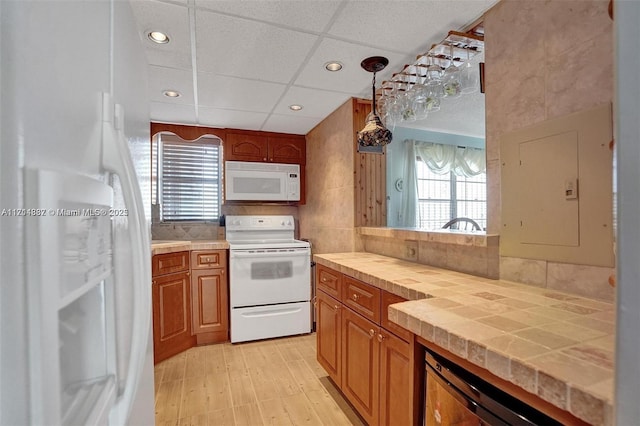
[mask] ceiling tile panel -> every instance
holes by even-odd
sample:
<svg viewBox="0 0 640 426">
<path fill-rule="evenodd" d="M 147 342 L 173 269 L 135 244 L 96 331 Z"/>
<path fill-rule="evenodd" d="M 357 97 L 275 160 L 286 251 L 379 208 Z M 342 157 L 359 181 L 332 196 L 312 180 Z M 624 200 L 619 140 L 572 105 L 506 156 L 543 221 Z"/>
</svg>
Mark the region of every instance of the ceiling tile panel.
<svg viewBox="0 0 640 426">
<path fill-rule="evenodd" d="M 204 106 L 228 109 L 245 110 L 256 112 L 270 112 L 274 107 L 276 102 L 281 97 L 287 85 L 253 80 L 222 76 L 206 73 L 198 73 L 198 91 L 199 103 Z"/>
<path fill-rule="evenodd" d="M 229 14 L 277 24 L 287 27 L 300 29 L 306 31 L 319 32 L 324 29 L 339 6 L 340 1 L 313 0 L 301 1 L 233 1 L 195 0 L 196 7 Z"/>
<path fill-rule="evenodd" d="M 199 124 L 205 126 L 242 129 L 251 130 L 259 130 L 268 115 L 265 113 L 229 110 L 215 108 L 199 107 Z"/>
<path fill-rule="evenodd" d="M 288 83 L 306 57 L 316 40 L 317 36 L 285 29 L 245 19 L 235 18 L 198 10 L 196 14 L 196 33 L 198 70 L 224 75 L 257 79 L 274 82 Z"/>
<path fill-rule="evenodd" d="M 151 100 L 160 102 L 176 104 L 187 104 L 194 105 L 193 87 L 192 76 L 192 72 L 187 70 L 183 70 L 154 66 L 149 66 L 149 91 Z M 182 96 L 175 98 L 169 98 L 163 95 L 164 90 L 175 90 L 180 92 Z"/>
<path fill-rule="evenodd" d="M 350 98 L 349 94 L 337 92 L 332 92 L 324 90 L 313 89 L 297 87 L 291 87 L 287 92 L 274 111 L 277 114 L 288 115 L 294 117 L 302 117 L 323 118 L 327 116 Z M 303 109 L 299 111 L 293 111 L 288 107 L 293 104 L 303 105 Z"/>
<path fill-rule="evenodd" d="M 323 119 L 318 118 L 300 117 L 293 117 L 289 115 L 272 114 L 264 125 L 261 130 L 266 131 L 305 135 Z"/>
<path fill-rule="evenodd" d="M 171 103 L 151 102 L 150 107 L 150 115 L 151 121 L 184 124 L 196 124 L 195 111 L 195 107 L 192 105 L 180 105 Z"/>
<path fill-rule="evenodd" d="M 294 83 L 295 85 L 343 92 L 353 94 L 367 89 L 370 97 L 370 90 L 372 74 L 360 68 L 360 62 L 368 56 L 386 56 L 390 62 L 386 69 L 378 73 L 376 77 L 378 83 L 391 76 L 393 72 L 398 72 L 408 59 L 404 55 L 384 50 L 336 40 L 325 38 L 321 43 Z M 327 62 L 336 60 L 343 64 L 342 70 L 335 72 L 327 71 L 324 66 Z"/>
<path fill-rule="evenodd" d="M 177 68 L 192 69 L 188 11 L 187 7 L 177 5 L 145 0 L 131 1 L 132 7 L 145 48 L 149 64 Z M 170 38 L 170 42 L 166 44 L 156 44 L 148 39 L 147 35 L 150 30 L 164 31 Z"/>
<path fill-rule="evenodd" d="M 350 1 L 327 33 L 331 35 L 376 46 L 381 48 L 414 55 L 426 52 L 432 44 L 441 41 L 449 30 L 461 28 L 480 16 L 496 0 L 450 0 L 392 1 Z"/>
</svg>

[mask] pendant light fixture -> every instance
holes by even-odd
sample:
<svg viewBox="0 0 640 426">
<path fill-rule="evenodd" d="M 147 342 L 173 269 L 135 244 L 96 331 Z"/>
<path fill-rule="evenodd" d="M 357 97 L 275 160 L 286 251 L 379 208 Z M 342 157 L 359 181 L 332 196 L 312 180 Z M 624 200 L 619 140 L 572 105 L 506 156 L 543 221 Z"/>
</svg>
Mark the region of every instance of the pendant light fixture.
<svg viewBox="0 0 640 426">
<path fill-rule="evenodd" d="M 372 112 L 367 115 L 365 127 L 361 131 L 357 133 L 357 138 L 359 147 L 376 147 L 380 153 L 383 146 L 390 143 L 392 139 L 392 133 L 383 125 L 381 120 L 376 111 L 376 104 L 375 81 L 376 72 L 383 70 L 387 66 L 389 62 L 387 58 L 379 56 L 375 56 L 364 59 L 361 63 L 361 67 L 365 70 L 373 73 L 372 86 Z"/>
</svg>

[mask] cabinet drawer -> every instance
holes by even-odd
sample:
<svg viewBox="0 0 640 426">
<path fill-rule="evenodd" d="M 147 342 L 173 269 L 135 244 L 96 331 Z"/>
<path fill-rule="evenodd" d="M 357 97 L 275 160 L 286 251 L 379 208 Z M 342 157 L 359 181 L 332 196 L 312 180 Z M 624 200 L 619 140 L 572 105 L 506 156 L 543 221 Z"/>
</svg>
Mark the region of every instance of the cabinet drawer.
<svg viewBox="0 0 640 426">
<path fill-rule="evenodd" d="M 381 292 L 378 288 L 344 275 L 344 282 L 342 286 L 341 299 L 344 304 L 377 324 L 380 324 L 380 306 Z"/>
<path fill-rule="evenodd" d="M 158 276 L 178 272 L 189 271 L 189 251 L 183 251 L 181 252 L 162 254 L 153 256 L 152 261 L 152 276 Z"/>
<path fill-rule="evenodd" d="M 412 340 L 412 333 L 405 329 L 392 322 L 388 318 L 388 306 L 392 304 L 408 301 L 402 297 L 386 291 L 382 291 L 381 312 L 381 326 L 390 331 L 397 336 L 406 341 L 409 342 Z"/>
<path fill-rule="evenodd" d="M 342 274 L 317 263 L 316 270 L 317 268 L 317 273 L 316 288 L 324 290 L 328 294 L 332 296 L 337 299 L 340 299 L 340 294 L 341 280 Z"/>
<path fill-rule="evenodd" d="M 198 269 L 221 268 L 226 268 L 226 250 L 209 250 L 205 251 L 191 251 L 191 269 Z"/>
</svg>

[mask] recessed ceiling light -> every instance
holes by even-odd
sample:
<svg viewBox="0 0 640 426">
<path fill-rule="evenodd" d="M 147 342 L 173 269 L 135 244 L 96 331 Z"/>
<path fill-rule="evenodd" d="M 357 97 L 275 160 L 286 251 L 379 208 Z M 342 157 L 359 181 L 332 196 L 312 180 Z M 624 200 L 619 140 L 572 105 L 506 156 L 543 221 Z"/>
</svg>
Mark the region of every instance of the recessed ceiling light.
<svg viewBox="0 0 640 426">
<path fill-rule="evenodd" d="M 174 98 L 179 97 L 181 96 L 180 92 L 173 90 L 165 90 L 163 93 L 164 96 Z"/>
<path fill-rule="evenodd" d="M 333 62 L 327 62 L 325 65 L 325 69 L 332 72 L 340 71 L 343 67 L 343 65 L 339 62 L 335 61 L 331 61 Z"/>
<path fill-rule="evenodd" d="M 290 105 L 289 108 L 294 111 L 299 111 L 304 108 L 303 107 L 302 105 L 292 104 L 294 105 Z"/>
<path fill-rule="evenodd" d="M 169 37 L 165 33 L 158 31 L 150 31 L 148 34 L 148 38 L 152 41 L 159 44 L 165 44 L 169 42 Z"/>
</svg>

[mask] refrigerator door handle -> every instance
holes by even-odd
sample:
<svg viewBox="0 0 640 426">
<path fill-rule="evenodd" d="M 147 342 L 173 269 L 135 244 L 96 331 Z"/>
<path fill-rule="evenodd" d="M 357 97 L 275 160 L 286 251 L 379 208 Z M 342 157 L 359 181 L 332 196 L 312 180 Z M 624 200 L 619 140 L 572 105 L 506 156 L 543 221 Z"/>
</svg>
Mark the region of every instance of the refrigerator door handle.
<svg viewBox="0 0 640 426">
<path fill-rule="evenodd" d="M 112 420 L 115 424 L 126 424 L 138 386 L 145 359 L 146 346 L 151 328 L 151 301 L 150 244 L 141 194 L 138 186 L 134 167 L 123 131 L 124 114 L 120 104 L 114 107 L 110 94 L 103 92 L 102 155 L 102 165 L 105 170 L 118 176 L 121 182 L 124 201 L 129 213 L 129 233 L 133 255 L 132 270 L 134 274 L 132 336 L 126 383 L 122 397 L 115 402 Z"/>
</svg>

